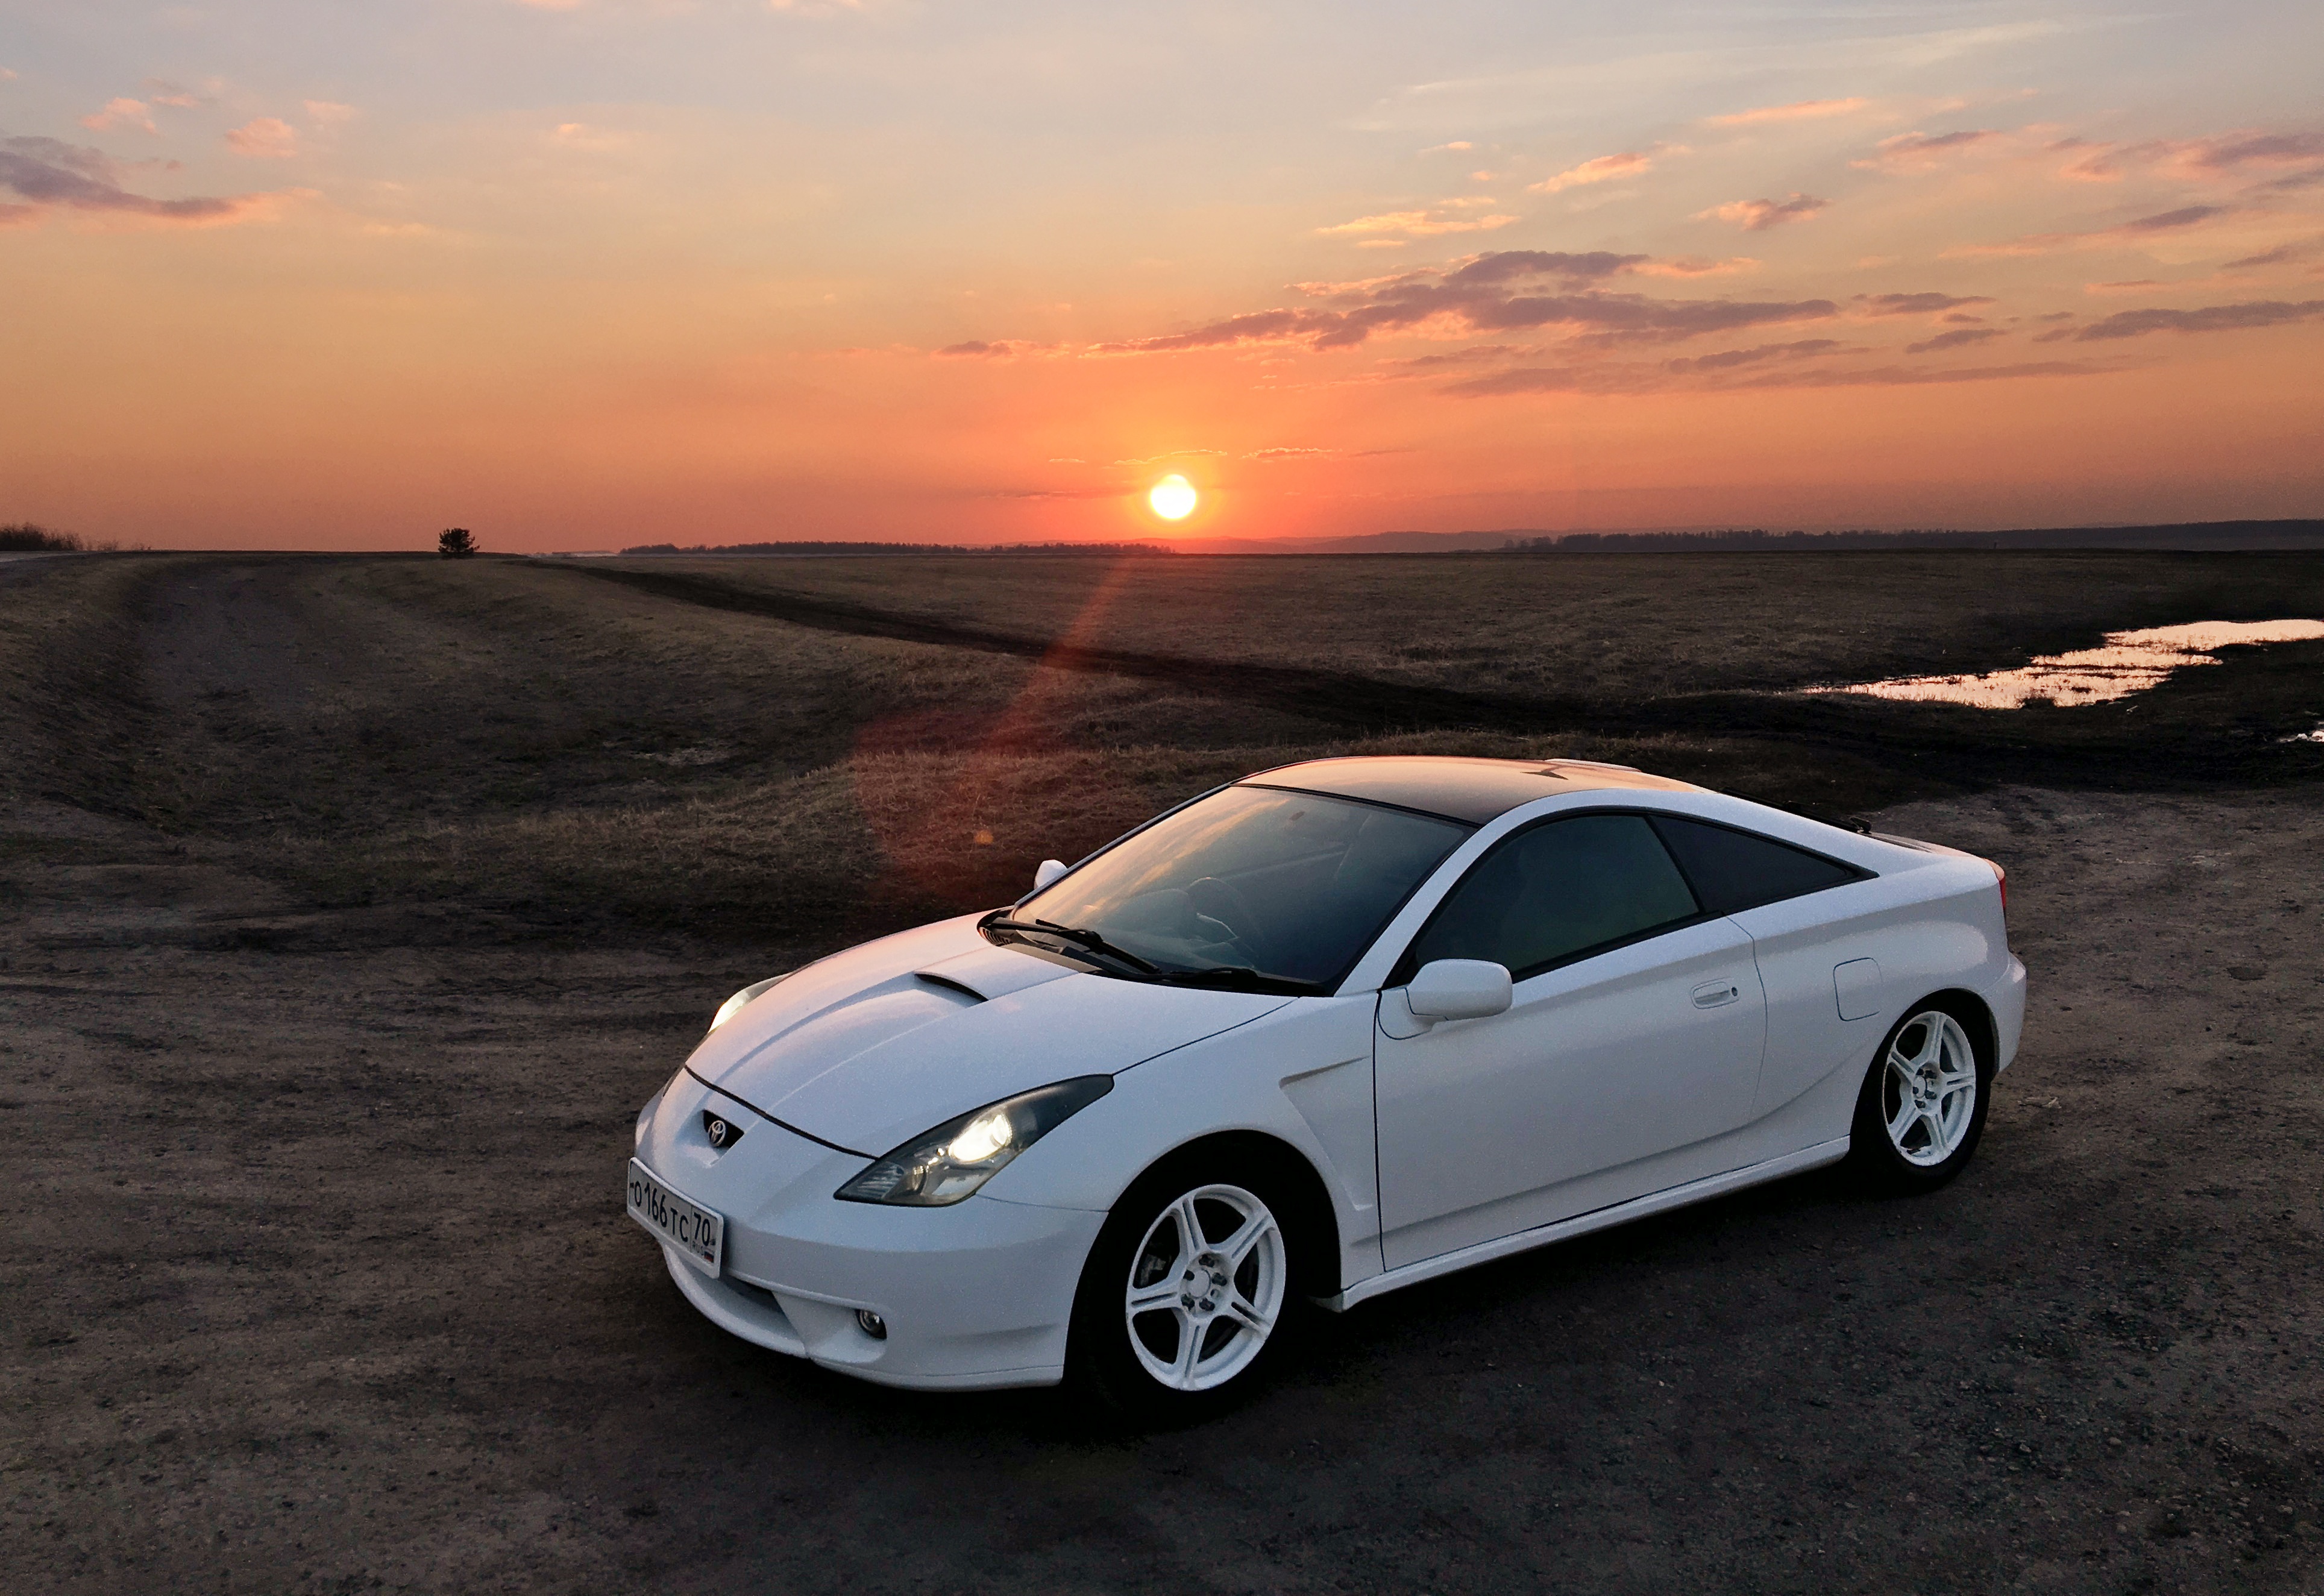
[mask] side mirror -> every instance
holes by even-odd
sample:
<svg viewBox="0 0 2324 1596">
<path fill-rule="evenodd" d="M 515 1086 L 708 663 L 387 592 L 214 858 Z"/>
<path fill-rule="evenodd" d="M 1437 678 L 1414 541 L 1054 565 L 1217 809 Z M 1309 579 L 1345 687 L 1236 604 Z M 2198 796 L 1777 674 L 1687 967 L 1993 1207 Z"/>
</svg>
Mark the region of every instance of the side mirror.
<svg viewBox="0 0 2324 1596">
<path fill-rule="evenodd" d="M 1038 866 L 1034 880 L 1036 891 L 1046 889 L 1068 872 L 1069 868 L 1064 862 L 1055 859 L 1047 859 Z"/>
<path fill-rule="evenodd" d="M 1479 960 L 1448 959 L 1434 961 L 1422 967 L 1406 989 L 1406 1003 L 1416 1019 L 1434 1021 L 1483 1018 L 1504 1013 L 1514 1001 L 1510 973 L 1499 964 Z"/>
<path fill-rule="evenodd" d="M 1407 985 L 1381 992 L 1378 1023 L 1384 1033 L 1392 1038 L 1409 1039 L 1425 1034 L 1441 1021 L 1491 1017 L 1508 1010 L 1513 1001 L 1512 978 L 1505 966 L 1488 961 L 1451 959 L 1434 961 L 1423 966 Z"/>
</svg>

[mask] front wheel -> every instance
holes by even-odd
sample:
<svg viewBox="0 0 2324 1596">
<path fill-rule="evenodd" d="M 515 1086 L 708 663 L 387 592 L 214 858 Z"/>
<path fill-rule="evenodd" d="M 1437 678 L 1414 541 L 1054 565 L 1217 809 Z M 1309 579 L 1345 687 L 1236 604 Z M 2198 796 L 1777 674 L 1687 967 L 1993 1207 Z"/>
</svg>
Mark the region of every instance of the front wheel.
<svg viewBox="0 0 2324 1596">
<path fill-rule="evenodd" d="M 1280 1342 L 1286 1315 L 1294 1305 L 1286 1194 L 1258 1172 L 1198 1164 L 1158 1169 L 1124 1195 L 1092 1250 L 1076 1296 L 1068 1378 L 1116 1409 L 1140 1417 L 1197 1417 L 1228 1396 L 1255 1383 L 1253 1376 Z"/>
<path fill-rule="evenodd" d="M 1884 1040 L 1861 1090 L 1851 1130 L 1850 1163 L 1876 1185 L 1901 1193 L 1931 1190 L 1951 1180 L 1970 1160 L 1985 1124 L 1994 1069 L 1990 1049 L 1978 1044 L 1975 1017 L 1941 1001 L 1919 1005 Z"/>
</svg>

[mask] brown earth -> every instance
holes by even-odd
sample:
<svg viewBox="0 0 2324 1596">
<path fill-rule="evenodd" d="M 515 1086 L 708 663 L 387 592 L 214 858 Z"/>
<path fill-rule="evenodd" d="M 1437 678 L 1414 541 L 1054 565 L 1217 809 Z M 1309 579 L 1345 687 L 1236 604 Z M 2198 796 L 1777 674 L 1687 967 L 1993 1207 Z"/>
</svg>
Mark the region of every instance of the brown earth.
<svg viewBox="0 0 2324 1596">
<path fill-rule="evenodd" d="M 2324 747 L 2272 741 L 2316 723 L 2315 651 L 2272 650 L 2172 683 L 2140 706 L 2177 757 L 2141 766 L 2128 733 L 1880 706 L 1851 750 L 1748 698 L 1716 733 L 1685 718 L 1683 681 L 1639 706 L 1652 731 L 1366 724 L 1243 698 L 1216 681 L 930 640 L 792 622 L 517 562 L 152 557 L 0 565 L 0 1102 L 11 1118 L 0 1289 L 0 1569 L 22 1590 L 1867 1590 L 2324 1591 Z M 688 1310 L 614 1196 L 630 1120 L 728 990 L 789 961 L 955 903 L 997 901 L 1047 853 L 1071 854 L 1160 804 L 1242 770 L 1336 745 L 1611 753 L 1784 801 L 1877 805 L 1879 824 L 2000 858 L 2035 998 L 1976 1167 L 1934 1198 L 1877 1203 L 1812 1176 L 1412 1289 L 1326 1323 L 1272 1388 L 1204 1429 L 1147 1436 L 1092 1432 L 1044 1393 L 936 1398 L 880 1391 L 741 1344 Z M 2130 575 L 2120 600 L 2060 587 L 2017 655 L 2063 645 L 2055 628 L 2254 617 L 2251 566 Z M 1285 668 L 1379 681 L 1320 623 L 1240 645 Z M 1850 675 L 1916 668 L 1834 625 L 1815 649 Z M 1635 582 L 1660 590 L 1707 557 L 1638 559 Z M 1190 658 L 1204 640 L 1159 633 L 1115 642 Z M 1305 578 L 1318 615 L 1345 597 L 1317 560 Z M 1419 686 L 1506 696 L 1508 683 L 1452 673 Z M 2056 780 L 2002 783 L 2011 748 Z"/>
</svg>

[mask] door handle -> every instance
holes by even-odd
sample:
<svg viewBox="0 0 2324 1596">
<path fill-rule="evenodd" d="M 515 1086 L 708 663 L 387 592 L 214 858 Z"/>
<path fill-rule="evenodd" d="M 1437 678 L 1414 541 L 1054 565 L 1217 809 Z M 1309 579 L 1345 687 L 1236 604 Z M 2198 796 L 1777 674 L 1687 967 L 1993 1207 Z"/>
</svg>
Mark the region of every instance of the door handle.
<svg viewBox="0 0 2324 1596">
<path fill-rule="evenodd" d="M 1699 1009 L 1711 1009 L 1738 1001 L 1742 995 L 1739 983 L 1731 980 L 1723 980 L 1701 984 L 1694 988 L 1692 994 L 1693 1005 Z"/>
</svg>

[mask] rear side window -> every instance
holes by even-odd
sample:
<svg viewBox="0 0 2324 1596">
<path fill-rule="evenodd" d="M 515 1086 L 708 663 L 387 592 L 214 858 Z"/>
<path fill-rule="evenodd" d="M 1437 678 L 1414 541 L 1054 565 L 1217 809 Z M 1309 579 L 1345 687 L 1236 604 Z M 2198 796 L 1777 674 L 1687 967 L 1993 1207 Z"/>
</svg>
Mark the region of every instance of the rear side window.
<svg viewBox="0 0 2324 1596">
<path fill-rule="evenodd" d="M 1718 826 L 1661 815 L 1652 824 L 1679 862 L 1707 912 L 1720 915 L 1806 894 L 1858 879 L 1858 871 L 1781 842 Z"/>
<path fill-rule="evenodd" d="M 1694 896 L 1646 820 L 1637 815 L 1591 815 L 1545 824 L 1511 837 L 1481 860 L 1451 893 L 1403 961 L 1404 980 L 1422 964 L 1443 958 L 1482 959 L 1502 964 L 1518 980 L 1599 948 L 1633 940 L 1702 914 Z"/>
</svg>

